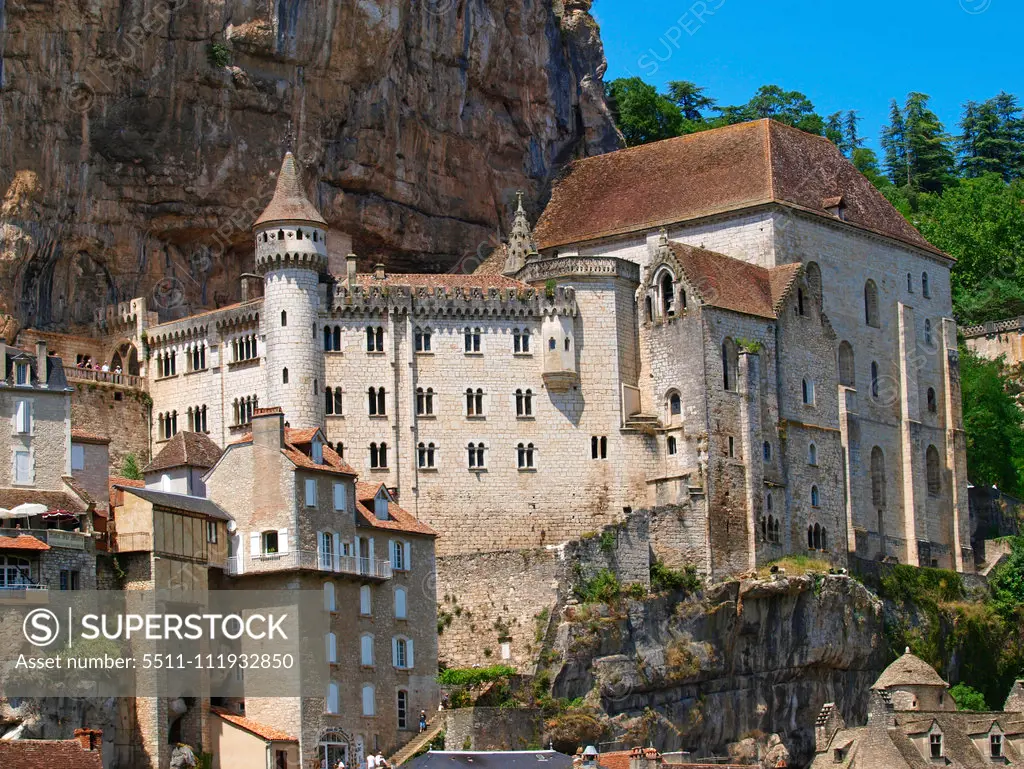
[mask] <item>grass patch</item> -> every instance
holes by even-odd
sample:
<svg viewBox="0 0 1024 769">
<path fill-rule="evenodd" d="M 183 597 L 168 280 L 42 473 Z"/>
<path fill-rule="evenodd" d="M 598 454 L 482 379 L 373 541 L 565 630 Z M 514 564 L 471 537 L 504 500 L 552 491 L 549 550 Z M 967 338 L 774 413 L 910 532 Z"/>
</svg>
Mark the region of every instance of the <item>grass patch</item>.
<svg viewBox="0 0 1024 769">
<path fill-rule="evenodd" d="M 777 567 L 785 570 L 787 576 L 802 576 L 814 573 L 822 573 L 827 574 L 833 568 L 831 564 L 823 560 L 800 555 L 796 555 L 779 559 L 766 564 L 758 570 L 757 575 L 761 578 L 767 578 L 771 576 L 771 567 Z"/>
</svg>

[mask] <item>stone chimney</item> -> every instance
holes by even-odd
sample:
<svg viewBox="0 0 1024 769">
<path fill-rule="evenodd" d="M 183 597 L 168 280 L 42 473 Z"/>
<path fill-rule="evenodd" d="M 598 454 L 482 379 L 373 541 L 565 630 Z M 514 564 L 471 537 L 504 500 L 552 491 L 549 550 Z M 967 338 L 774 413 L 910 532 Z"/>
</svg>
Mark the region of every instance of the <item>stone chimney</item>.
<svg viewBox="0 0 1024 769">
<path fill-rule="evenodd" d="M 251 423 L 252 431 L 253 445 L 279 451 L 284 445 L 284 417 L 283 410 L 279 407 L 272 407 L 255 409 Z"/>
<path fill-rule="evenodd" d="M 374 267 L 374 280 L 384 280 L 386 277 L 385 265 L 382 263 L 377 263 Z"/>
<path fill-rule="evenodd" d="M 47 373 L 47 347 L 46 342 L 39 339 L 36 343 L 36 362 L 38 382 L 40 387 L 46 387 L 48 378 Z"/>
<path fill-rule="evenodd" d="M 95 752 L 102 755 L 102 731 L 89 729 L 76 729 L 74 732 L 74 737 L 79 743 L 84 751 L 89 752 Z"/>
<path fill-rule="evenodd" d="M 346 258 L 347 278 L 347 286 L 350 291 L 355 287 L 357 280 L 357 273 L 358 269 L 357 260 L 357 256 L 353 253 L 349 253 Z"/>
<path fill-rule="evenodd" d="M 888 729 L 895 727 L 895 718 L 893 705 L 887 692 L 872 690 L 869 696 L 867 726 L 874 728 Z"/>
</svg>

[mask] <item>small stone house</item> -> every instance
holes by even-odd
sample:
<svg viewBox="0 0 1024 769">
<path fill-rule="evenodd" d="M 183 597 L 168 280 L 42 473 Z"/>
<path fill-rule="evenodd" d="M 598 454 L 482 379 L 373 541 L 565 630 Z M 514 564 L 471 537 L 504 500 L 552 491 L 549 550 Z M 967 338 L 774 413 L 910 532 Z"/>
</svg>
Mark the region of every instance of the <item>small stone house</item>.
<svg viewBox="0 0 1024 769">
<path fill-rule="evenodd" d="M 214 716 L 210 727 L 213 758 L 213 769 L 234 769 L 239 766 L 248 769 L 300 769 L 297 738 L 277 728 L 257 722 L 219 707 L 212 707 L 211 712 Z"/>
</svg>

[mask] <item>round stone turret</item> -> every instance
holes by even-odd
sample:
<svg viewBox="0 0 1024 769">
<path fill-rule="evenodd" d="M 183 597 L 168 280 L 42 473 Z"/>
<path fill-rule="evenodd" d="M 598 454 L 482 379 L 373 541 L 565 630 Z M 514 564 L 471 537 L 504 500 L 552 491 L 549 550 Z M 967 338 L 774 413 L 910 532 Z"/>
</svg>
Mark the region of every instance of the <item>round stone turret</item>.
<svg viewBox="0 0 1024 769">
<path fill-rule="evenodd" d="M 266 406 L 280 406 L 287 422 L 294 427 L 322 426 L 324 421 L 324 400 L 322 396 L 325 376 L 324 356 L 319 344 L 319 275 L 327 271 L 326 222 L 302 191 L 293 155 L 289 151 L 283 162 L 272 201 L 254 224 L 256 247 L 256 269 L 264 278 L 264 304 L 261 323 L 266 362 Z"/>
</svg>

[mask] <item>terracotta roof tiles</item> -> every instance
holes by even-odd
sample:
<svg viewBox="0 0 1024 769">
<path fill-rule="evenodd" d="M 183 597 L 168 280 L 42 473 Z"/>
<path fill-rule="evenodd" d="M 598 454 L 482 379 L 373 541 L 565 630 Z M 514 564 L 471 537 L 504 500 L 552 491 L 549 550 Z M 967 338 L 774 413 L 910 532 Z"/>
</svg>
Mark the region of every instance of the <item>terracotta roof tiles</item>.
<svg viewBox="0 0 1024 769">
<path fill-rule="evenodd" d="M 41 490 L 21 488 L 0 488 L 0 506 L 10 509 L 22 503 L 39 503 L 47 506 L 48 510 L 60 510 L 76 514 L 86 512 L 89 506 L 89 502 L 78 497 L 68 491 Z"/>
<path fill-rule="evenodd" d="M 388 510 L 389 520 L 385 521 L 377 518 L 374 508 L 374 499 L 382 484 L 378 482 L 356 482 L 356 498 L 357 524 L 370 527 L 431 536 L 437 536 L 436 532 L 425 523 L 417 519 L 394 502 L 389 502 Z"/>
<path fill-rule="evenodd" d="M 827 200 L 842 197 L 844 222 L 939 255 L 946 255 L 925 240 L 863 175 L 828 140 L 767 119 L 683 136 L 576 161 L 569 166 L 553 188 L 551 199 L 534 231 L 541 250 L 639 231 L 774 202 L 790 205 L 831 220 L 837 218 L 822 207 Z"/>
<path fill-rule="evenodd" d="M 14 550 L 43 552 L 51 549 L 49 545 L 34 536 L 26 534 L 21 534 L 14 537 L 4 536 L 0 536 L 0 550 Z"/>
<path fill-rule="evenodd" d="M 78 739 L 64 740 L 25 740 L 0 740 L 0 766 L 16 769 L 104 769 L 100 750 L 85 751 Z"/>
<path fill-rule="evenodd" d="M 243 716 L 232 713 L 224 708 L 216 707 L 210 707 L 211 712 L 228 722 L 265 740 L 273 742 L 298 742 L 297 738 L 279 729 L 256 722 Z"/>
<path fill-rule="evenodd" d="M 383 286 L 399 286 L 454 289 L 479 288 L 483 289 L 496 288 L 529 289 L 528 284 L 497 273 L 487 272 L 475 272 L 471 274 L 425 273 L 385 273 L 384 278 L 378 278 L 372 273 L 359 273 L 356 278 L 357 285 L 362 287 Z"/>
<path fill-rule="evenodd" d="M 285 156 L 278 177 L 274 195 L 270 203 L 254 223 L 254 227 L 270 222 L 281 221 L 307 221 L 326 226 L 326 221 L 306 196 L 301 185 L 294 155 L 289 151 Z"/>
<path fill-rule="evenodd" d="M 285 445 L 282 449 L 283 454 L 298 467 L 313 470 L 350 476 L 358 475 L 357 471 L 342 459 L 338 453 L 325 443 L 323 447 L 324 464 L 318 464 L 300 447 L 311 442 L 314 435 L 318 432 L 320 428 L 297 428 L 285 427 Z M 248 432 L 230 444 L 238 445 L 252 442 L 252 433 Z"/>
<path fill-rule="evenodd" d="M 78 429 L 72 429 L 71 434 L 72 442 L 98 444 L 110 444 L 110 438 Z"/>
</svg>

